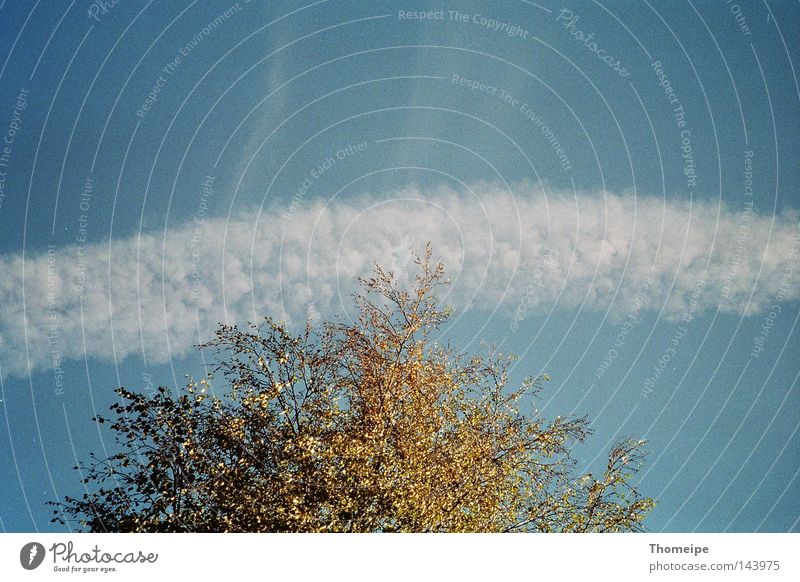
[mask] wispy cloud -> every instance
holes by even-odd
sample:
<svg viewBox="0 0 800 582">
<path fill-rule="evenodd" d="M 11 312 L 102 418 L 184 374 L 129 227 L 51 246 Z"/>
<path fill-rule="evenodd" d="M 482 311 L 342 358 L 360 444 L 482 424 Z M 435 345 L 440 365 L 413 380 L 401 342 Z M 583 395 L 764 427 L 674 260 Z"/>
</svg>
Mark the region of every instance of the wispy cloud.
<svg viewBox="0 0 800 582">
<path fill-rule="evenodd" d="M 144 352 L 150 362 L 184 354 L 221 322 L 246 322 L 267 314 L 290 321 L 323 316 L 349 308 L 354 275 L 369 273 L 373 259 L 398 271 L 401 278 L 411 276 L 410 251 L 431 240 L 435 254 L 444 261 L 453 280 L 443 300 L 459 309 L 495 310 L 510 321 L 520 300 L 527 295 L 528 309 L 566 309 L 607 310 L 622 315 L 635 300 L 642 310 L 659 310 L 667 318 L 680 318 L 702 286 L 701 309 L 752 315 L 767 311 L 776 300 L 796 300 L 800 294 L 797 264 L 800 242 L 797 212 L 761 216 L 743 204 L 737 209 L 708 202 L 665 201 L 658 198 L 595 192 L 544 194 L 531 186 L 517 185 L 509 192 L 495 185 L 479 184 L 464 192 L 408 189 L 385 195 L 338 201 L 299 200 L 295 205 L 276 205 L 227 222 L 220 218 L 84 247 L 69 246 L 24 259 L 17 255 L 0 257 L 0 356 L 4 373 L 25 374 L 31 368 L 52 367 L 54 358 L 83 358 L 85 352 L 92 357 L 121 359 Z M 646 297 L 639 292 L 644 281 L 651 281 Z"/>
</svg>

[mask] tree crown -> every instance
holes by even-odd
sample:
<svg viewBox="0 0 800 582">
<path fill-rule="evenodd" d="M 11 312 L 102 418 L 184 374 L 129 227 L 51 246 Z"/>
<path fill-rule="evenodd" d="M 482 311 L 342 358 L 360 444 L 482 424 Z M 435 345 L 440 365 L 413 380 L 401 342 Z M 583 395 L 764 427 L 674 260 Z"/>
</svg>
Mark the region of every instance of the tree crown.
<svg viewBox="0 0 800 582">
<path fill-rule="evenodd" d="M 525 378 L 518 386 L 510 386 L 509 371 L 515 356 L 497 353 L 466 355 L 430 339 L 452 311 L 437 302 L 435 290 L 446 282 L 443 264 L 432 262 L 430 246 L 414 261 L 419 271 L 410 289 L 400 289 L 394 274 L 376 265 L 372 277 L 359 280 L 362 291 L 354 295 L 358 316 L 353 322 L 329 322 L 317 327 L 307 324 L 299 334 L 267 317 L 262 325 L 220 326 L 214 339 L 201 347 L 215 351 L 217 363 L 211 378 L 193 381 L 177 397 L 164 387 L 151 396 L 120 388 L 121 401 L 111 406 L 113 418 L 96 417 L 97 423 L 109 422 L 120 452 L 79 466 L 87 492 L 81 497 L 57 502 L 55 522 L 74 522 L 91 531 L 254 531 L 386 532 L 639 531 L 654 501 L 639 494 L 631 482 L 642 459 L 644 441 L 622 440 L 612 448 L 603 476 L 575 475 L 572 449 L 590 434 L 586 417 L 545 420 L 535 412 L 522 413 L 524 395 L 535 397 L 547 376 Z M 218 395 L 211 387 L 218 379 L 229 388 Z"/>
</svg>

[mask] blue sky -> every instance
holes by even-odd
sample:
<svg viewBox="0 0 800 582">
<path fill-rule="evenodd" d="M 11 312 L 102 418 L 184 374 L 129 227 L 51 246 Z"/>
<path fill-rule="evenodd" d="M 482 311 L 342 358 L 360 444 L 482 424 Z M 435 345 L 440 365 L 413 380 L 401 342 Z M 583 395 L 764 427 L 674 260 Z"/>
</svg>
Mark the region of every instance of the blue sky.
<svg viewBox="0 0 800 582">
<path fill-rule="evenodd" d="M 589 414 L 595 433 L 577 455 L 580 470 L 598 470 L 613 440 L 626 435 L 648 438 L 651 454 L 640 475 L 639 488 L 660 502 L 647 524 L 652 531 L 797 531 L 800 527 L 798 343 L 800 233 L 798 187 L 798 7 L 787 2 L 503 2 L 230 2 L 127 2 L 105 7 L 82 0 L 73 2 L 1 2 L 0 7 L 0 394 L 0 528 L 7 531 L 56 530 L 44 501 L 81 492 L 74 461 L 112 445 L 89 419 L 112 403 L 114 387 L 181 386 L 185 374 L 201 375 L 206 361 L 192 348 L 222 321 L 249 321 L 268 313 L 291 323 L 351 311 L 352 276 L 367 273 L 373 258 L 408 278 L 411 252 L 430 240 L 455 280 L 443 299 L 458 309 L 443 334 L 467 351 L 484 340 L 521 355 L 514 371 L 519 377 L 544 371 L 552 378 L 537 406 L 544 415 Z"/>
</svg>

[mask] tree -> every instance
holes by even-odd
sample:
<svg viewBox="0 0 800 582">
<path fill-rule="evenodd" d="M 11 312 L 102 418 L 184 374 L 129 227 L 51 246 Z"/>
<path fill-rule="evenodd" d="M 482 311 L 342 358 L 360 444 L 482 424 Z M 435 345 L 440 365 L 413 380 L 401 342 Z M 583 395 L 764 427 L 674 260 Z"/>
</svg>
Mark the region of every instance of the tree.
<svg viewBox="0 0 800 582">
<path fill-rule="evenodd" d="M 57 503 L 55 522 L 72 523 L 88 531 L 163 532 L 391 532 L 638 531 L 654 500 L 640 496 L 631 481 L 642 460 L 644 441 L 623 441 L 612 448 L 603 477 L 575 476 L 572 449 L 589 435 L 586 417 L 547 421 L 534 412 L 520 412 L 526 396 L 536 396 L 547 377 L 526 378 L 518 387 L 509 387 L 509 370 L 515 358 L 498 352 L 468 356 L 430 338 L 451 313 L 436 300 L 435 289 L 445 283 L 443 264 L 432 264 L 430 247 L 415 262 L 420 271 L 410 289 L 401 290 L 393 274 L 376 265 L 372 278 L 359 279 L 363 292 L 354 295 L 359 317 L 353 323 L 329 322 L 316 329 L 309 323 L 299 335 L 268 318 L 260 327 L 220 326 L 213 341 L 200 347 L 215 350 L 217 363 L 210 378 L 191 382 L 177 398 L 164 387 L 151 396 L 120 388 L 121 402 L 112 405 L 113 420 L 96 416 L 97 423 L 110 422 L 120 452 L 79 466 L 87 493 Z M 215 377 L 222 377 L 229 390 L 218 396 L 210 389 Z"/>
</svg>

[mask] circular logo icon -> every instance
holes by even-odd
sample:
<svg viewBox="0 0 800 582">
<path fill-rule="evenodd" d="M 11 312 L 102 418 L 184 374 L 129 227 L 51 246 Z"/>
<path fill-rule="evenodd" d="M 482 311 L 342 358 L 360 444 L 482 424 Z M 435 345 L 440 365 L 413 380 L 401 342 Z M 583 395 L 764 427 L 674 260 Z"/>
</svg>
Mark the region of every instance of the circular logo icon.
<svg viewBox="0 0 800 582">
<path fill-rule="evenodd" d="M 37 542 L 30 542 L 23 546 L 20 552 L 20 562 L 23 568 L 27 570 L 33 570 L 40 566 L 44 559 L 46 554 L 44 546 Z"/>
</svg>

